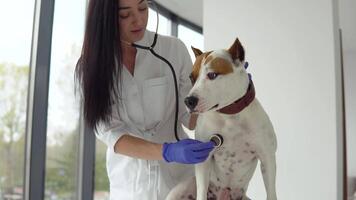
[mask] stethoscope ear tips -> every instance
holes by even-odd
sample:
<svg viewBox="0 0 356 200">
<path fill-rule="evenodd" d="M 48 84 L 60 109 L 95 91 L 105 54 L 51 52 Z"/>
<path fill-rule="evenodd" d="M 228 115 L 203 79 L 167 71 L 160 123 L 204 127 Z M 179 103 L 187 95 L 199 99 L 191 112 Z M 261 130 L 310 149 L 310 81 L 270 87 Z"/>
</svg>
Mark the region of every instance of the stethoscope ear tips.
<svg viewBox="0 0 356 200">
<path fill-rule="evenodd" d="M 215 145 L 215 147 L 220 147 L 223 143 L 223 137 L 219 134 L 215 134 L 210 137 L 210 141 L 212 141 Z"/>
</svg>

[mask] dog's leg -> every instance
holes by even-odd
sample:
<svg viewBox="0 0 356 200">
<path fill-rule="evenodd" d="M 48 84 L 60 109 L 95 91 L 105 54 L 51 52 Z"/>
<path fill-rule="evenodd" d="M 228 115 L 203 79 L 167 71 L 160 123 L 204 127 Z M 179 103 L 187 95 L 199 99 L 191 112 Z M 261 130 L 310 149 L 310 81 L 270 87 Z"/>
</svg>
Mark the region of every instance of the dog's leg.
<svg viewBox="0 0 356 200">
<path fill-rule="evenodd" d="M 259 158 L 260 156 L 261 165 L 260 165 L 266 190 L 267 196 L 267 200 L 277 200 L 276 190 L 275 186 L 276 170 L 276 161 L 275 154 L 270 151 L 266 150 L 265 150 L 261 152 L 260 151 Z"/>
<path fill-rule="evenodd" d="M 197 188 L 197 200 L 205 200 L 207 199 L 207 195 L 210 179 L 210 173 L 211 165 L 212 163 L 210 158 L 208 158 L 205 162 L 201 163 L 195 165 L 196 180 Z"/>
<path fill-rule="evenodd" d="M 182 182 L 181 182 L 172 189 L 167 196 L 165 200 L 189 200 L 196 199 L 196 182 L 195 177 L 192 177 L 188 179 Z"/>
</svg>

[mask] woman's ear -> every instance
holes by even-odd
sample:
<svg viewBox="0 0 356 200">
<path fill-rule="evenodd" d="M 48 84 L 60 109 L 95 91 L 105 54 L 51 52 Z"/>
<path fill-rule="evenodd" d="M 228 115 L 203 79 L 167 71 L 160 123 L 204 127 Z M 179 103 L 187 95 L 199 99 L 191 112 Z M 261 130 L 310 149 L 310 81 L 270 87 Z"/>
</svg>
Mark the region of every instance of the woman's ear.
<svg viewBox="0 0 356 200">
<path fill-rule="evenodd" d="M 237 58 L 240 61 L 238 62 L 243 62 L 245 58 L 245 52 L 243 47 L 237 37 L 235 41 L 233 44 L 228 50 L 228 51 L 230 54 L 234 62 L 235 62 Z"/>
<path fill-rule="evenodd" d="M 202 54 L 202 51 L 198 49 L 193 47 L 192 45 L 191 47 L 195 55 L 195 57 L 197 57 Z"/>
</svg>

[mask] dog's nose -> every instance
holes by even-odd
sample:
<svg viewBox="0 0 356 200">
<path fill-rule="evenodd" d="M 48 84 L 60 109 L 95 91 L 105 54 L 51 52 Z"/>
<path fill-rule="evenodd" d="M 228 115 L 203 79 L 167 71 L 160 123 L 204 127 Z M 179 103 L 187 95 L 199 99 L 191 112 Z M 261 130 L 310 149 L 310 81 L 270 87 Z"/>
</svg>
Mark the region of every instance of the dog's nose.
<svg viewBox="0 0 356 200">
<path fill-rule="evenodd" d="M 197 97 L 193 96 L 188 96 L 190 97 L 186 97 L 184 101 L 186 105 L 190 110 L 194 110 L 194 108 L 195 108 L 197 104 L 199 99 Z"/>
</svg>

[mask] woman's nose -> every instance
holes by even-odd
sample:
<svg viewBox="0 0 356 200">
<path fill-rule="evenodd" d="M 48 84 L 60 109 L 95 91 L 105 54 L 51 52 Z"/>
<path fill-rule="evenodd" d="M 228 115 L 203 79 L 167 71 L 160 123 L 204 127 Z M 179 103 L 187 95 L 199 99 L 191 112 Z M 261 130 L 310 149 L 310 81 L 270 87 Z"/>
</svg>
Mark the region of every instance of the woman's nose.
<svg viewBox="0 0 356 200">
<path fill-rule="evenodd" d="M 133 15 L 133 22 L 134 24 L 139 26 L 142 25 L 144 20 L 142 14 L 138 13 L 140 12 L 135 12 Z"/>
</svg>

